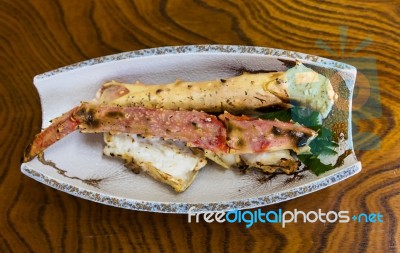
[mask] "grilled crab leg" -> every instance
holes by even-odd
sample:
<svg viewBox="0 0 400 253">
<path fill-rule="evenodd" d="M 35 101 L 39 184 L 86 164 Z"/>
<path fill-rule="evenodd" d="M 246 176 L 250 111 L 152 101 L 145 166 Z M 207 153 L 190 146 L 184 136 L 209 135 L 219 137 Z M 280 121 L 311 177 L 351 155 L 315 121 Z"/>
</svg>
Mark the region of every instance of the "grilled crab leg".
<svg viewBox="0 0 400 253">
<path fill-rule="evenodd" d="M 105 83 L 97 94 L 97 102 L 125 106 L 137 106 L 149 108 L 160 108 L 176 110 L 194 110 L 218 113 L 225 111 L 234 112 L 240 112 L 283 103 L 283 99 L 275 94 L 268 90 L 285 79 L 285 72 L 274 72 L 269 73 L 252 74 L 244 73 L 242 75 L 224 79 L 220 79 L 196 82 L 189 82 L 178 80 L 172 83 L 164 84 L 150 85 L 137 82 L 133 84 L 126 84 L 113 81 L 108 83 Z"/>
<path fill-rule="evenodd" d="M 246 73 L 229 78 L 195 82 L 190 82 L 178 80 L 172 83 L 149 85 L 138 82 L 131 84 L 121 83 L 114 81 L 104 84 L 97 94 L 96 98 L 98 102 L 122 106 L 137 106 L 149 108 L 160 108 L 176 110 L 194 110 L 218 113 L 226 111 L 237 113 L 294 101 L 321 113 L 322 117 L 326 118 L 330 111 L 337 96 L 329 79 L 298 62 L 296 66 L 284 72 L 259 73 L 255 74 Z"/>
<path fill-rule="evenodd" d="M 141 107 L 122 107 L 118 106 L 83 103 L 78 107 L 76 107 L 64 114 L 60 117 L 53 120 L 51 125 L 35 136 L 33 143 L 26 150 L 24 156 L 24 162 L 29 161 L 53 144 L 70 133 L 78 129 L 85 133 L 98 133 L 102 132 L 119 133 L 127 133 L 138 134 L 146 136 L 155 136 L 170 139 L 177 139 L 186 142 L 189 146 L 202 148 L 211 150 L 215 152 L 227 152 L 228 148 L 226 144 L 226 130 L 222 122 L 217 119 L 217 117 L 203 112 L 191 111 L 179 111 L 159 109 L 149 109 Z"/>
<path fill-rule="evenodd" d="M 79 107 L 75 107 L 61 116 L 52 120 L 51 125 L 40 133 L 36 135 L 33 142 L 26 149 L 24 155 L 23 161 L 26 162 L 32 159 L 36 156 L 42 152 L 48 147 L 72 132 L 78 129 L 79 122 L 73 117 L 75 113 Z"/>
<path fill-rule="evenodd" d="M 83 133 L 125 133 L 138 134 L 149 137 L 153 136 L 184 141 L 188 146 L 200 148 L 218 153 L 256 153 L 288 149 L 297 150 L 298 146 L 303 146 L 306 141 L 312 138 L 317 134 L 312 130 L 292 123 L 266 120 L 255 120 L 246 116 L 234 116 L 228 113 L 223 114 L 218 117 L 203 112 L 193 111 L 180 111 L 161 109 L 152 109 L 136 107 L 83 103 L 79 106 L 74 108 L 60 117 L 55 119 L 50 126 L 36 136 L 32 144 L 25 152 L 24 161 L 29 161 L 48 147 L 60 139 L 79 128 Z"/>
</svg>

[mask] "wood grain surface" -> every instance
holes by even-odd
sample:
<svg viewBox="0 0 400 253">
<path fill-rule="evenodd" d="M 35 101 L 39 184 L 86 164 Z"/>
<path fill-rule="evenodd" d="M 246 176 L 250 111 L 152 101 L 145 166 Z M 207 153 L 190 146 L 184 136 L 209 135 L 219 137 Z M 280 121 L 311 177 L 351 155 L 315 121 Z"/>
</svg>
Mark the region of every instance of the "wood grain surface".
<svg viewBox="0 0 400 253">
<path fill-rule="evenodd" d="M 400 163 L 399 159 L 400 73 L 399 63 L 400 1 L 332 1 L 226 1 L 180 0 L 150 1 L 28 0 L 24 1 L 0 0 L 0 248 L 0 252 L 226 252 L 400 252 Z M 247 229 L 244 224 L 216 223 L 187 223 L 187 215 L 159 214 L 119 209 L 80 199 L 47 187 L 21 174 L 20 161 L 24 148 L 40 129 L 41 113 L 39 97 L 32 83 L 33 75 L 95 57 L 126 51 L 169 45 L 200 44 L 206 43 L 252 45 L 288 49 L 353 63 L 363 70 L 358 77 L 354 109 L 354 136 L 357 155 L 363 165 L 362 173 L 326 189 L 288 202 L 266 207 L 262 210 L 315 210 L 332 211 L 348 210 L 350 214 L 380 212 L 383 216 L 383 223 L 293 223 L 284 228 L 279 224 L 258 223 Z M 365 67 L 360 59 L 369 59 L 370 64 Z"/>
</svg>

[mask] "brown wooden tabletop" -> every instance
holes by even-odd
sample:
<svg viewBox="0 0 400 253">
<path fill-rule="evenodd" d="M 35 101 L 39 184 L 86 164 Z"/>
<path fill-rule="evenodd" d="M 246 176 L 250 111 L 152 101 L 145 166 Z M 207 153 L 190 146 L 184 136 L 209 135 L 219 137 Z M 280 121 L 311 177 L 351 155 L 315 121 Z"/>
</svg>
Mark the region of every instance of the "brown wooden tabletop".
<svg viewBox="0 0 400 253">
<path fill-rule="evenodd" d="M 132 1 L 28 0 L 24 1 L 2 0 L 0 4 L 0 182 L 0 252 L 174 252 L 178 251 L 199 252 L 248 252 L 252 251 L 277 252 L 400 252 L 400 168 L 398 143 L 400 139 L 398 133 L 400 110 L 400 69 L 399 65 L 400 1 L 283 1 L 206 1 L 198 0 Z M 252 45 L 286 49 L 312 54 L 350 63 L 359 68 L 354 105 L 354 139 L 357 157 L 362 162 L 363 170 L 354 177 L 312 194 L 283 203 L 266 207 L 262 210 L 290 210 L 315 211 L 319 209 L 336 211 L 347 210 L 351 213 L 381 213 L 384 222 L 314 223 L 292 223 L 283 228 L 280 224 L 258 223 L 247 229 L 243 223 L 187 223 L 187 215 L 149 213 L 116 208 L 84 200 L 50 188 L 23 175 L 20 171 L 20 160 L 24 149 L 41 127 L 41 113 L 40 100 L 31 80 L 35 75 L 60 67 L 92 58 L 126 51 L 163 46 L 188 44 L 225 44 Z"/>
</svg>

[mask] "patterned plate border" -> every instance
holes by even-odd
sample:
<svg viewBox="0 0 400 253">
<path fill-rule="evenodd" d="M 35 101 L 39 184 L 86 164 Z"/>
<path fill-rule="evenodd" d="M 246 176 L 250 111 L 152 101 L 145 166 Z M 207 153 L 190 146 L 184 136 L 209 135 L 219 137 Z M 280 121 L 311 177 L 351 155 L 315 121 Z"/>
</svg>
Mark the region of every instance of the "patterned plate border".
<svg viewBox="0 0 400 253">
<path fill-rule="evenodd" d="M 282 202 L 292 199 L 300 197 L 327 187 L 337 183 L 358 173 L 361 169 L 361 163 L 359 162 L 328 176 L 292 189 L 269 195 L 246 199 L 220 202 L 204 203 L 166 203 L 160 202 L 142 201 L 105 195 L 91 191 L 62 182 L 36 171 L 25 164 L 21 168 L 22 173 L 42 183 L 51 187 L 81 198 L 108 205 L 127 209 L 163 213 L 187 213 L 191 207 L 195 207 L 194 212 L 211 212 L 235 210 L 239 210 L 259 207 Z"/>
<path fill-rule="evenodd" d="M 136 58 L 148 56 L 175 54 L 200 53 L 233 53 L 263 55 L 292 59 L 296 59 L 302 61 L 307 61 L 321 64 L 328 68 L 333 68 L 345 70 L 356 71 L 355 67 L 344 63 L 335 61 L 317 56 L 291 51 L 280 49 L 260 47 L 229 45 L 191 45 L 187 46 L 183 46 L 163 47 L 126 52 L 106 56 L 95 58 L 74 64 L 63 67 L 35 76 L 34 81 L 35 81 L 49 77 L 65 72 L 84 67 L 107 62 L 118 61 L 126 59 Z"/>
</svg>

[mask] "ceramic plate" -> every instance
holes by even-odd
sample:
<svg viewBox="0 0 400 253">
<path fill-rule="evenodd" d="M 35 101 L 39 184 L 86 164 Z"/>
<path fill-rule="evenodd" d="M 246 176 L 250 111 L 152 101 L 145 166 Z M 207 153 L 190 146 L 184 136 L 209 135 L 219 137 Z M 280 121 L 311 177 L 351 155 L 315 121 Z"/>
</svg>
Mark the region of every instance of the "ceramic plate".
<svg viewBox="0 0 400 253">
<path fill-rule="evenodd" d="M 54 188 L 85 199 L 122 208 L 155 212 L 178 213 L 186 213 L 193 205 L 196 211 L 222 211 L 258 207 L 289 200 L 322 189 L 354 175 L 362 169 L 354 154 L 351 133 L 351 98 L 357 69 L 346 64 L 314 56 L 283 50 L 257 47 L 212 45 L 190 46 L 166 47 L 129 52 L 93 59 L 65 67 L 39 75 L 34 78 L 34 83 L 40 95 L 42 108 L 43 127 L 48 127 L 49 121 L 84 101 L 92 100 L 96 92 L 103 83 L 112 80 L 123 82 L 165 83 L 172 82 L 177 79 L 195 81 L 229 77 L 240 74 L 243 70 L 252 71 L 285 71 L 297 60 L 318 72 L 329 77 L 339 96 L 338 101 L 326 121 L 340 138 L 339 154 L 346 152 L 346 156 L 341 166 L 319 176 L 306 171 L 294 176 L 280 175 L 269 180 L 265 176 L 255 172 L 244 174 L 236 170 L 225 170 L 211 163 L 201 170 L 193 184 L 183 193 L 176 193 L 168 186 L 154 180 L 144 173 L 136 174 L 125 168 L 120 160 L 107 157 L 102 155 L 103 142 L 101 134 L 82 134 L 74 132 L 49 148 L 45 151 L 45 158 L 53 162 L 53 166 L 41 163 L 38 159 L 22 164 L 21 169 L 24 174 L 38 181 Z"/>
</svg>

